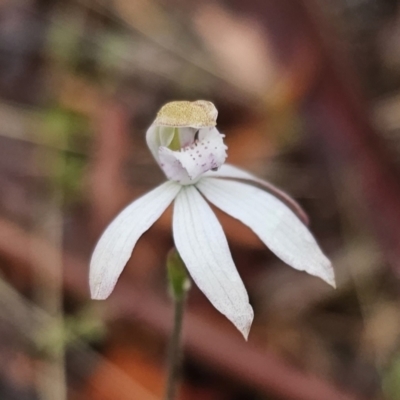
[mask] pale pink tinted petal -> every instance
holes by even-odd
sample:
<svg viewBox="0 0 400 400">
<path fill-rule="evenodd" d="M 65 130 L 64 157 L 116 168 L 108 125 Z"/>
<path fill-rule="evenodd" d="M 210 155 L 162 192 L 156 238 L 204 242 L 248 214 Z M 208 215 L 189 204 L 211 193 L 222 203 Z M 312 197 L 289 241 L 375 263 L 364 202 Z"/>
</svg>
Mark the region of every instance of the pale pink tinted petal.
<svg viewBox="0 0 400 400">
<path fill-rule="evenodd" d="M 203 292 L 214 306 L 231 321 L 238 328 L 246 339 L 253 319 L 253 310 L 249 303 L 248 295 L 232 259 L 226 238 L 221 226 L 210 207 L 198 192 L 194 186 L 185 186 L 177 197 L 174 205 L 173 232 L 176 247 L 190 274 L 197 285 Z"/>
<path fill-rule="evenodd" d="M 212 129 L 200 129 L 203 139 L 179 151 L 173 151 L 165 147 L 160 147 L 158 156 L 161 167 L 169 179 L 177 181 L 186 184 L 185 175 L 183 171 L 185 171 L 191 180 L 195 180 L 208 170 L 219 167 L 226 160 L 226 147 L 223 142 L 223 136 L 214 128 Z"/>
<path fill-rule="evenodd" d="M 209 178 L 204 178 L 195 185 L 208 200 L 223 211 L 242 222 L 254 231 L 263 242 L 280 258 L 286 263 L 296 269 L 305 271 L 321 278 L 331 285 L 335 286 L 334 272 L 330 261 L 322 252 L 312 235 L 305 226 L 287 206 L 271 194 L 253 186 L 238 182 Z"/>
<path fill-rule="evenodd" d="M 90 265 L 90 286 L 92 298 L 97 299 L 104 299 L 108 297 L 112 291 L 126 263 L 130 257 L 133 249 L 137 241 L 140 237 L 161 215 L 177 195 L 181 187 L 177 184 L 173 182 L 166 182 L 155 189 L 136 200 L 125 208 L 110 224 L 103 233 L 95 248 Z"/>
<path fill-rule="evenodd" d="M 226 154 L 227 147 L 224 142 L 225 135 L 220 133 L 216 128 L 203 128 L 198 131 L 199 142 L 196 149 L 196 154 L 200 154 L 204 153 L 206 156 L 211 153 L 213 161 L 213 168 L 219 168 L 225 161 L 227 157 L 227 152 Z"/>
<path fill-rule="evenodd" d="M 296 214 L 307 226 L 309 222 L 308 216 L 298 203 L 291 197 L 286 193 L 267 181 L 259 178 L 252 174 L 244 170 L 229 164 L 223 164 L 218 171 L 209 171 L 204 175 L 206 176 L 218 178 L 227 178 L 251 181 L 261 186 L 272 194 L 279 198 L 281 200 L 296 213 Z"/>
<path fill-rule="evenodd" d="M 178 151 L 173 151 L 165 147 L 160 147 L 158 151 L 159 157 L 158 155 L 160 166 L 164 172 L 167 178 L 180 183 L 185 184 L 191 181 L 191 179 L 187 171 L 183 166 L 179 158 L 176 156 L 181 153 Z"/>
</svg>

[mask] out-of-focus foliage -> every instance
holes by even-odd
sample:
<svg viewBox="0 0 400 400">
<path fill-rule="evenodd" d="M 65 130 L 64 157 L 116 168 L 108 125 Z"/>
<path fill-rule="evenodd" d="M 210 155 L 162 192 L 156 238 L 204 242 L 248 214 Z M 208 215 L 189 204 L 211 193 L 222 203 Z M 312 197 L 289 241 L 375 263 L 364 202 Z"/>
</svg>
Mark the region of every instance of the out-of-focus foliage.
<svg viewBox="0 0 400 400">
<path fill-rule="evenodd" d="M 263 248 L 250 230 L 219 212 L 239 271 L 249 291 L 256 317 L 248 345 L 238 341 L 234 331 L 195 288 L 191 290 L 185 335 L 187 345 L 182 400 L 306 398 L 311 400 L 400 398 L 399 369 L 400 301 L 393 248 L 399 243 L 392 226 L 399 223 L 384 211 L 395 211 L 399 201 L 395 195 L 400 175 L 400 61 L 399 50 L 400 13 L 397 1 L 239 1 L 193 2 L 146 0 L 10 0 L 0 3 L 0 399 L 160 399 L 164 380 L 165 341 L 171 328 L 165 255 L 171 247 L 170 210 L 139 242 L 113 296 L 91 308 L 87 280 L 88 258 L 103 228 L 124 205 L 164 179 L 146 147 L 144 134 L 160 106 L 170 100 L 203 98 L 214 102 L 219 110 L 218 126 L 227 136 L 229 162 L 250 169 L 291 193 L 309 213 L 313 232 L 335 265 L 339 286 L 335 292 L 316 279 L 290 269 Z"/>
</svg>

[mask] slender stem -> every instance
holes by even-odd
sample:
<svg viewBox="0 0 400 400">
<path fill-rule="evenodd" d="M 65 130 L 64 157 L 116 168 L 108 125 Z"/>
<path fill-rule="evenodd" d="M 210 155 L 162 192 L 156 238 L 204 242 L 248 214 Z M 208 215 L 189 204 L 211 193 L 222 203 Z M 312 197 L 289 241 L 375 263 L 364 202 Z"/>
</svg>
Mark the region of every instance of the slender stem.
<svg viewBox="0 0 400 400">
<path fill-rule="evenodd" d="M 186 296 L 183 295 L 174 299 L 174 322 L 173 331 L 169 341 L 168 358 L 168 372 L 165 396 L 164 400 L 175 400 L 180 375 L 182 360 L 182 342 L 181 344 L 183 319 L 186 300 Z"/>
<path fill-rule="evenodd" d="M 169 291 L 174 303 L 174 324 L 172 334 L 169 341 L 168 358 L 168 373 L 164 400 L 175 400 L 181 370 L 182 356 L 182 333 L 183 319 L 186 301 L 186 297 L 191 285 L 190 280 L 185 265 L 178 252 L 173 248 L 169 253 L 167 259 L 167 266 Z"/>
</svg>

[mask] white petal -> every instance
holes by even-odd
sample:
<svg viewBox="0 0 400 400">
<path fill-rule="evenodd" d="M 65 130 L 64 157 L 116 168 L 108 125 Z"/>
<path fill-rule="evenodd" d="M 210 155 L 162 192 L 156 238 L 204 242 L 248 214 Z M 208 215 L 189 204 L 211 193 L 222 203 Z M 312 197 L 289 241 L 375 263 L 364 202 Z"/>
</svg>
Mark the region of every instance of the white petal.
<svg viewBox="0 0 400 400">
<path fill-rule="evenodd" d="M 192 183 L 203 174 L 211 169 L 218 168 L 225 162 L 226 156 L 226 147 L 223 141 L 224 136 L 215 128 L 205 128 L 199 130 L 199 140 L 190 145 L 178 151 L 173 151 L 166 147 L 160 147 L 158 152 L 158 157 L 161 167 L 164 171 L 167 177 L 172 180 L 177 181 L 182 184 Z M 188 176 L 189 180 L 185 177 Z"/>
<path fill-rule="evenodd" d="M 165 146 L 165 147 L 169 146 L 174 136 L 175 132 L 173 127 L 162 127 L 152 124 L 148 129 L 146 133 L 146 141 L 149 148 L 153 156 L 157 162 L 159 161 L 158 156 L 158 150 L 160 146 Z"/>
<path fill-rule="evenodd" d="M 158 154 L 159 164 L 168 179 L 178 182 L 181 184 L 186 184 L 192 182 L 192 180 L 189 175 L 186 169 L 182 165 L 181 160 L 176 156 L 181 153 L 178 151 L 173 151 L 165 147 L 159 147 Z"/>
<path fill-rule="evenodd" d="M 148 129 L 146 133 L 146 141 L 149 148 L 154 158 L 158 161 L 158 149 L 160 145 L 159 131 L 159 127 L 152 124 Z"/>
<path fill-rule="evenodd" d="M 106 229 L 97 244 L 91 259 L 90 268 L 90 286 L 92 298 L 97 299 L 104 299 L 108 297 L 112 291 L 126 263 L 130 257 L 133 249 L 137 241 L 143 233 L 151 227 L 177 195 L 181 187 L 177 184 L 172 182 L 166 182 L 155 189 L 136 200 L 125 208 L 111 223 Z"/>
<path fill-rule="evenodd" d="M 173 232 L 175 244 L 180 255 L 193 279 L 214 306 L 229 319 L 241 332 L 246 339 L 253 319 L 253 310 L 249 303 L 247 292 L 233 262 L 225 235 L 215 215 L 207 203 L 198 192 L 194 186 L 185 186 L 177 197 L 174 205 Z"/>
<path fill-rule="evenodd" d="M 229 164 L 225 164 L 217 171 L 208 171 L 204 176 L 219 178 L 230 178 L 234 179 L 247 180 L 258 184 L 277 197 L 285 203 L 289 207 L 290 207 L 303 222 L 308 225 L 309 222 L 307 214 L 305 212 L 297 202 L 286 193 L 281 190 L 269 182 L 259 178 L 252 174 L 246 171 Z"/>
<path fill-rule="evenodd" d="M 331 285 L 335 286 L 334 272 L 330 262 L 320 249 L 314 238 L 307 228 L 285 204 L 267 192 L 253 186 L 238 182 L 209 178 L 204 178 L 196 185 L 208 200 L 223 211 L 250 227 L 269 248 L 280 258 L 289 265 L 296 269 L 305 271 L 321 278 Z"/>
</svg>

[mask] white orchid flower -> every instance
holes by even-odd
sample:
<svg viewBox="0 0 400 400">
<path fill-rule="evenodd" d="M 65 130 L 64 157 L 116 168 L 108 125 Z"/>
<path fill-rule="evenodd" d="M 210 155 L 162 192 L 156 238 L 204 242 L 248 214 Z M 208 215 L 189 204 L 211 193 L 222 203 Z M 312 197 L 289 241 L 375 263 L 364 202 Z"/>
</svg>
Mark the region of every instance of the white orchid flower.
<svg viewBox="0 0 400 400">
<path fill-rule="evenodd" d="M 314 238 L 305 225 L 306 217 L 294 200 L 270 184 L 240 169 L 224 163 L 227 156 L 222 134 L 216 128 L 217 110 L 211 102 L 203 101 L 188 102 L 182 101 L 165 104 L 159 112 L 156 119 L 147 131 L 146 140 L 151 152 L 169 180 L 128 205 L 108 226 L 98 242 L 93 254 L 90 267 L 90 286 L 93 299 L 105 299 L 110 295 L 139 238 L 157 220 L 174 200 L 173 235 L 175 245 L 193 280 L 214 306 L 232 322 L 247 339 L 254 314 L 246 290 L 233 261 L 223 229 L 206 200 L 251 228 L 264 244 L 282 260 L 290 266 L 321 278 L 335 287 L 334 273 L 330 262 L 320 249 Z"/>
</svg>

